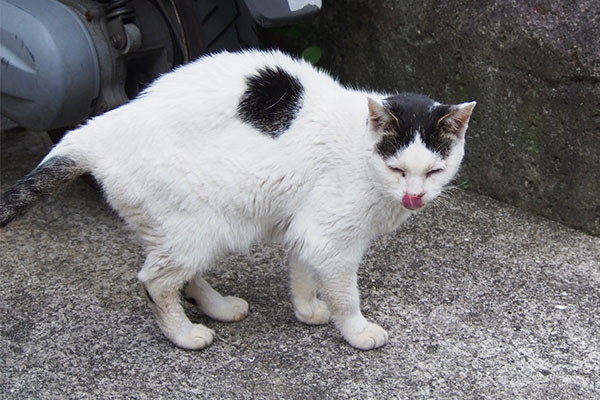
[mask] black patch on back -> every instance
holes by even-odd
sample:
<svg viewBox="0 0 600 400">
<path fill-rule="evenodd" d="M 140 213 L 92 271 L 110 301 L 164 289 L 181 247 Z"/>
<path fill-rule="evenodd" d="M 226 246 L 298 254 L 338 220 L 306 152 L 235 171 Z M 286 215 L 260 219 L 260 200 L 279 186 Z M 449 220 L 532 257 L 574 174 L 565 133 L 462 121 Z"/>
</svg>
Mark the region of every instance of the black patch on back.
<svg viewBox="0 0 600 400">
<path fill-rule="evenodd" d="M 439 153 L 443 158 L 447 157 L 453 142 L 453 136 L 446 131 L 437 126 L 438 121 L 450 111 L 449 105 L 432 106 L 436 102 L 426 95 L 411 93 L 404 93 L 386 98 L 383 102 L 383 106 L 394 115 L 399 122 L 391 121 L 384 129 L 391 134 L 383 137 L 382 141 L 377 146 L 377 151 L 384 157 L 389 157 L 410 144 L 418 132 L 426 147 L 433 151 Z"/>
<path fill-rule="evenodd" d="M 260 70 L 254 75 L 247 77 L 247 89 L 244 93 L 238 105 L 238 116 L 244 121 L 264 133 L 274 138 L 278 137 L 289 128 L 301 108 L 301 104 L 304 93 L 304 88 L 298 79 L 279 67 L 267 67 Z"/>
</svg>

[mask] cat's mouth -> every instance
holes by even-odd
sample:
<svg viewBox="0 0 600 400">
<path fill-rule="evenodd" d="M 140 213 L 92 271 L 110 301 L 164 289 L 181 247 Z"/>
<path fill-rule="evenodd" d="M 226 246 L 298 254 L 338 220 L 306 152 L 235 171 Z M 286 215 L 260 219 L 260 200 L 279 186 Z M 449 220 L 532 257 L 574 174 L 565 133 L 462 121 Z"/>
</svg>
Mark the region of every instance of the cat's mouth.
<svg viewBox="0 0 600 400">
<path fill-rule="evenodd" d="M 410 210 L 416 210 L 422 208 L 423 206 L 422 196 L 418 195 L 413 195 L 405 194 L 402 199 L 402 205 L 406 208 Z"/>
</svg>

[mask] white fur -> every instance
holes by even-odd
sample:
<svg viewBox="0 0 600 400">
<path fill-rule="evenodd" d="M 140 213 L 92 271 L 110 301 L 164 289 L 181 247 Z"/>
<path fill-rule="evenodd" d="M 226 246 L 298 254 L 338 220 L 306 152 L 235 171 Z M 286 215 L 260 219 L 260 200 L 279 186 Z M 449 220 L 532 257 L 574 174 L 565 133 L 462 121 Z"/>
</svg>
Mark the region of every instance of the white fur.
<svg viewBox="0 0 600 400">
<path fill-rule="evenodd" d="M 209 345 L 214 332 L 187 319 L 179 302 L 179 290 L 188 281 L 186 292 L 208 316 L 221 320 L 239 320 L 249 312 L 244 300 L 219 295 L 201 278 L 219 256 L 229 252 L 245 252 L 254 242 L 277 240 L 288 249 L 293 302 L 298 319 L 309 324 L 326 323 L 331 316 L 347 342 L 356 347 L 367 350 L 383 345 L 388 337 L 384 329 L 362 317 L 357 286 L 357 270 L 365 249 L 376 235 L 396 229 L 411 213 L 400 205 L 404 193 L 423 194 L 424 204 L 433 200 L 456 174 L 464 151 L 460 140 L 445 161 L 417 140 L 403 152 L 386 161 L 373 150 L 378 138 L 368 121 L 367 97 L 380 101 L 387 95 L 347 89 L 306 63 L 296 61 L 280 53 L 251 51 L 240 54 L 223 53 L 202 58 L 158 79 L 143 95 L 128 104 L 95 119 L 69 134 L 46 158 L 64 154 L 89 169 L 101 184 L 109 202 L 140 236 L 148 255 L 139 277 L 149 294 L 155 314 L 164 333 L 178 346 L 195 349 Z M 277 65 L 299 78 L 305 89 L 303 107 L 289 129 L 277 139 L 266 136 L 236 117 L 236 107 L 246 87 L 244 78 L 266 65 Z M 393 163 L 408 171 L 405 179 L 387 167 Z M 444 171 L 426 179 L 427 170 L 444 166 Z"/>
</svg>

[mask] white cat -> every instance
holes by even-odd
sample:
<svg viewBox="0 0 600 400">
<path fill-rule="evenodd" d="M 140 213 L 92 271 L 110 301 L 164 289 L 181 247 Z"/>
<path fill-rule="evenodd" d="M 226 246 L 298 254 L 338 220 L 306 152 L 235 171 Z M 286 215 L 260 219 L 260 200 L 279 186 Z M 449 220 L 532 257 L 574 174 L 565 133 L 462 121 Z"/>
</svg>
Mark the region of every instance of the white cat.
<svg viewBox="0 0 600 400">
<path fill-rule="evenodd" d="M 138 234 L 148 254 L 139 276 L 163 333 L 179 347 L 198 350 L 212 343 L 214 332 L 203 325 L 190 323 L 180 303 L 180 289 L 210 318 L 225 321 L 238 321 L 248 314 L 248 304 L 240 298 L 221 296 L 203 278 L 203 274 L 226 252 L 245 252 L 258 241 L 278 241 L 288 250 L 292 298 L 297 319 L 308 324 L 325 324 L 331 319 L 351 346 L 364 350 L 382 346 L 389 337 L 383 328 L 364 319 L 360 309 L 356 274 L 364 252 L 374 236 L 395 230 L 411 213 L 434 200 L 457 173 L 464 153 L 464 137 L 475 102 L 443 106 L 423 95 L 405 93 L 393 96 L 344 88 L 322 71 L 278 52 L 247 51 L 240 53 L 222 53 L 202 58 L 158 79 L 143 94 L 129 103 L 92 120 L 66 135 L 31 174 L 4 193 L 0 207 L 0 224 L 4 226 L 42 196 L 84 173 L 91 173 L 100 184 L 109 203 Z"/>
</svg>

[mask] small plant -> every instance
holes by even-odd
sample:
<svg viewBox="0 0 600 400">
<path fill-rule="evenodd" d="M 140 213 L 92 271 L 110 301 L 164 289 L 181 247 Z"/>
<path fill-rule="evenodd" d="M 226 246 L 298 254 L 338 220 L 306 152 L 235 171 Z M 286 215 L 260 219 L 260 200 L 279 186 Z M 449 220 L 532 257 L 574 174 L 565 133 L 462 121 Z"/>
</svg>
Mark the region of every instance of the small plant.
<svg viewBox="0 0 600 400">
<path fill-rule="evenodd" d="M 301 55 L 303 59 L 307 60 L 309 62 L 314 65 L 315 65 L 320 61 L 322 54 L 322 50 L 320 46 L 311 46 L 304 49 Z"/>
<path fill-rule="evenodd" d="M 270 28 L 266 30 L 266 36 L 262 38 L 267 42 L 262 45 L 268 47 L 275 47 L 280 48 L 294 54 L 298 54 L 303 58 L 315 66 L 321 60 L 322 54 L 322 47 L 311 43 L 315 39 L 314 28 L 309 24 L 297 24 L 291 26 L 279 28 Z"/>
</svg>

